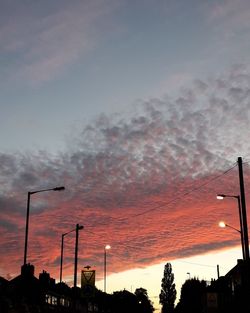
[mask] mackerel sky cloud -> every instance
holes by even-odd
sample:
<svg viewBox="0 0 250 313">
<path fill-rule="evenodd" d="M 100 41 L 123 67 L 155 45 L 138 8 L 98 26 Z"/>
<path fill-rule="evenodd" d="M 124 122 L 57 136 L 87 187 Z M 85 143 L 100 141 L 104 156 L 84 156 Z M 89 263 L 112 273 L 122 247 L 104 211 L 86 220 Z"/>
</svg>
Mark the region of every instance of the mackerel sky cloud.
<svg viewBox="0 0 250 313">
<path fill-rule="evenodd" d="M 36 277 L 44 269 L 59 281 L 61 235 L 75 228 L 77 222 L 85 227 L 80 231 L 78 282 L 82 267 L 89 265 L 97 270 L 97 286 L 102 290 L 104 245 L 110 244 L 112 248 L 108 252 L 108 292 L 144 287 L 155 302 L 160 292 L 160 283 L 165 263 L 172 262 L 179 290 L 188 273 L 206 280 L 217 277 L 216 266 L 220 265 L 222 275 L 232 268 L 241 256 L 240 239 L 237 232 L 218 228 L 218 222 L 222 220 L 239 229 L 237 202 L 232 199 L 217 201 L 216 193 L 239 194 L 237 158 L 243 157 L 247 211 L 249 217 L 250 151 L 249 131 L 250 117 L 250 2 L 246 0 L 166 0 L 162 1 L 86 0 L 52 0 L 35 1 L 2 0 L 0 4 L 0 113 L 0 276 L 9 279 L 19 274 L 23 261 L 27 192 L 64 185 L 65 191 L 39 193 L 31 195 L 28 262 L 34 264 Z M 74 259 L 75 231 L 65 237 L 63 273 L 63 280 L 72 283 Z"/>
<path fill-rule="evenodd" d="M 109 243 L 115 252 L 110 257 L 113 272 L 117 272 L 135 267 L 143 267 L 161 261 L 194 255 L 237 245 L 239 240 L 237 234 L 228 236 L 224 233 L 217 230 L 217 222 L 225 217 L 230 224 L 238 226 L 238 217 L 234 202 L 217 202 L 215 195 L 222 192 L 239 194 L 236 160 L 239 155 L 245 159 L 245 171 L 246 187 L 250 184 L 249 167 L 249 155 L 250 147 L 248 126 L 250 122 L 250 73 L 246 65 L 238 65 L 233 67 L 223 75 L 205 80 L 194 80 L 193 86 L 182 90 L 177 98 L 168 96 L 141 101 L 129 114 L 102 114 L 87 125 L 73 137 L 70 145 L 63 151 L 53 154 L 43 151 L 26 154 L 22 153 L 13 154 L 0 153 L 1 191 L 0 199 L 1 221 L 0 225 L 1 233 L 0 245 L 2 264 L 1 275 L 20 272 L 17 265 L 22 263 L 27 191 L 62 185 L 66 187 L 65 191 L 58 193 L 51 192 L 32 195 L 30 223 L 30 236 L 28 258 L 30 262 L 35 264 L 38 271 L 46 268 L 54 277 L 58 276 L 61 234 L 75 227 L 76 223 L 84 224 L 85 229 L 80 232 L 79 261 L 82 267 L 91 264 L 101 271 L 104 244 Z M 74 236 L 68 236 L 66 243 L 65 274 L 71 272 L 74 256 Z"/>
</svg>

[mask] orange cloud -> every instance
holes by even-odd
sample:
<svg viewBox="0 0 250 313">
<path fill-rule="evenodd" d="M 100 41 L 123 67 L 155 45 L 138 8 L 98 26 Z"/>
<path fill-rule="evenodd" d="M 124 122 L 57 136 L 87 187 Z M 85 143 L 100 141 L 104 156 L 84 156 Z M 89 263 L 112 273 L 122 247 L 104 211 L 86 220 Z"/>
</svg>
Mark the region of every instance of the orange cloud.
<svg viewBox="0 0 250 313">
<path fill-rule="evenodd" d="M 222 219 L 238 228 L 237 203 L 231 199 L 219 202 L 215 197 L 217 193 L 239 194 L 239 188 L 237 166 L 233 167 L 239 155 L 249 156 L 250 146 L 248 138 L 249 112 L 249 75 L 242 76 L 238 69 L 222 79 L 205 82 L 197 81 L 192 90 L 187 90 L 177 99 L 165 101 L 153 99 L 144 104 L 132 117 L 127 116 L 111 117 L 102 116 L 84 129 L 78 137 L 72 138 L 72 146 L 70 150 L 53 157 L 45 153 L 34 155 L 16 155 L 0 154 L 0 179 L 3 187 L 0 195 L 1 231 L 0 245 L 1 259 L 0 275 L 6 276 L 18 274 L 23 261 L 23 252 L 27 191 L 36 190 L 62 185 L 66 187 L 66 191 L 40 193 L 31 195 L 28 261 L 35 264 L 37 273 L 44 269 L 50 272 L 53 277 L 59 278 L 61 235 L 73 229 L 77 223 L 85 226 L 79 233 L 79 268 L 89 265 L 96 267 L 98 279 L 102 278 L 104 246 L 109 243 L 112 247 L 108 254 L 110 271 L 117 272 L 186 256 L 190 256 L 239 244 L 240 240 L 238 233 L 231 233 L 227 230 L 218 229 L 217 222 Z M 65 237 L 64 277 L 73 276 L 75 234 L 73 231 Z M 250 182 L 249 167 L 245 162 L 244 167 L 246 191 Z"/>
</svg>

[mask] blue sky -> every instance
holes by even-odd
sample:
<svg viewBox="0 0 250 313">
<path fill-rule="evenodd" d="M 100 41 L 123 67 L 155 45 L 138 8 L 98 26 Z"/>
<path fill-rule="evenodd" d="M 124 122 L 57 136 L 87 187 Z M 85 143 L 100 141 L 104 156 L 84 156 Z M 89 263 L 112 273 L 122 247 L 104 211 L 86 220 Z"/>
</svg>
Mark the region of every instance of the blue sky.
<svg viewBox="0 0 250 313">
<path fill-rule="evenodd" d="M 249 165 L 250 155 L 249 133 L 250 111 L 250 69 L 249 65 L 250 31 L 250 5 L 248 0 L 174 1 L 71 0 L 37 1 L 0 0 L 0 63 L 1 67 L 0 86 L 0 125 L 0 178 L 2 186 L 0 196 L 1 230 L 7 235 L 0 241 L 0 254 L 5 256 L 0 275 L 10 277 L 15 274 L 22 259 L 26 191 L 64 184 L 67 190 L 59 196 L 38 197 L 33 206 L 37 231 L 31 229 L 31 261 L 37 264 L 39 271 L 44 263 L 55 277 L 58 265 L 58 247 L 50 246 L 51 238 L 57 238 L 80 220 L 84 220 L 89 233 L 89 246 L 84 248 L 83 262 L 92 261 L 101 274 L 102 262 L 102 247 L 108 243 L 119 248 L 110 260 L 115 273 L 147 267 L 149 273 L 151 266 L 180 258 L 193 257 L 238 246 L 237 234 L 231 238 L 221 232 L 216 234 L 217 220 L 225 215 L 236 227 L 238 221 L 233 202 L 217 205 L 215 193 L 238 192 L 237 172 L 233 166 L 239 155 L 245 160 L 246 184 L 250 183 Z M 151 209 L 154 214 L 141 219 L 135 215 Z M 65 273 L 70 277 L 72 255 L 65 266 Z M 218 181 L 203 188 L 198 187 L 218 176 Z M 199 189 L 200 200 L 191 191 L 194 187 Z M 43 227 L 47 222 L 51 230 L 48 234 Z M 177 193 L 180 202 L 172 201 Z M 132 243 L 131 250 L 125 248 L 127 243 Z M 192 230 L 194 224 L 196 229 L 196 237 Z M 231 167 L 228 175 L 222 174 Z M 8 244 L 8 254 L 4 253 Z M 142 242 L 147 249 L 142 249 Z"/>
<path fill-rule="evenodd" d="M 76 125 L 80 127 L 99 114 L 133 110 L 133 105 L 138 101 L 178 92 L 181 87 L 187 87 L 193 79 L 201 79 L 210 75 L 218 75 L 233 64 L 248 62 L 249 34 L 249 6 L 247 1 L 90 1 L 52 1 L 45 1 L 41 4 L 30 1 L 1 1 L 1 65 L 2 69 L 1 84 L 1 123 L 5 130 L 2 134 L 1 148 L 8 149 L 44 148 L 53 151 L 61 148 L 64 144 L 64 138 Z"/>
</svg>

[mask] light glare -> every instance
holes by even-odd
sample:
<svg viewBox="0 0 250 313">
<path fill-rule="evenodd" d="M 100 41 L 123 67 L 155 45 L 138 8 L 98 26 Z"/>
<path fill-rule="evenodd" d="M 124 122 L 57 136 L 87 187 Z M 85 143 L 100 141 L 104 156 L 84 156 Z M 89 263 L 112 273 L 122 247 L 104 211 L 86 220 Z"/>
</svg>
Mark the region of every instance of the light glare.
<svg viewBox="0 0 250 313">
<path fill-rule="evenodd" d="M 219 227 L 224 228 L 226 227 L 226 225 L 224 221 L 220 221 L 219 223 Z"/>
<path fill-rule="evenodd" d="M 222 200 L 225 198 L 221 195 L 217 195 L 217 199 Z"/>
</svg>

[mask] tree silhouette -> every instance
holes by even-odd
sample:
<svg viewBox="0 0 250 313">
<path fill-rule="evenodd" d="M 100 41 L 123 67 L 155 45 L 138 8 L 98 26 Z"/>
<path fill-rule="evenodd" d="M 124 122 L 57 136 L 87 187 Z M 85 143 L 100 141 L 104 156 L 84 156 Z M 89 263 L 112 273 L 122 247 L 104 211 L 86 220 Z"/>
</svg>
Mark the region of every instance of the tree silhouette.
<svg viewBox="0 0 250 313">
<path fill-rule="evenodd" d="M 200 281 L 198 278 L 191 278 L 193 279 L 186 280 L 184 284 L 182 285 L 181 290 L 181 294 L 179 303 L 177 304 L 175 312 L 182 313 L 187 313 L 191 312 L 194 313 L 198 313 L 202 312 L 204 297 L 206 289 L 206 282 L 203 280 Z"/>
<path fill-rule="evenodd" d="M 172 313 L 174 310 L 174 305 L 176 298 L 176 289 L 174 281 L 174 275 L 172 272 L 172 268 L 171 263 L 166 263 L 164 269 L 164 275 L 162 279 L 161 287 L 161 291 L 159 297 L 160 301 L 159 301 L 162 306 L 162 313 Z"/>
<path fill-rule="evenodd" d="M 111 312 L 114 313 L 118 312 L 121 313 L 128 313 L 126 312 L 137 313 L 138 311 L 138 305 L 136 296 L 132 293 L 124 289 L 125 290 L 119 291 L 115 291 L 112 296 L 111 307 Z"/>
<path fill-rule="evenodd" d="M 152 303 L 149 298 L 147 292 L 147 290 L 143 288 L 137 288 L 135 291 L 135 295 L 137 299 L 137 303 L 139 304 L 139 312 L 148 313 L 152 313 L 154 310 Z"/>
</svg>

